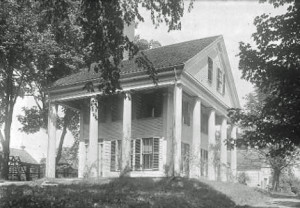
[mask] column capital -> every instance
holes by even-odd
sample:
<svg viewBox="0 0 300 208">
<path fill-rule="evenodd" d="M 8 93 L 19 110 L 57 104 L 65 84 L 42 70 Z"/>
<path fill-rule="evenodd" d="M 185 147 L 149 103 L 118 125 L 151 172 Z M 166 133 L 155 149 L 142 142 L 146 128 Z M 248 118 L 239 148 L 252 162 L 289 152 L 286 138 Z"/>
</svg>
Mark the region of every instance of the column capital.
<svg viewBox="0 0 300 208">
<path fill-rule="evenodd" d="M 182 86 L 182 83 L 175 83 L 175 86 L 179 88 L 182 88 L 183 84 Z"/>
</svg>

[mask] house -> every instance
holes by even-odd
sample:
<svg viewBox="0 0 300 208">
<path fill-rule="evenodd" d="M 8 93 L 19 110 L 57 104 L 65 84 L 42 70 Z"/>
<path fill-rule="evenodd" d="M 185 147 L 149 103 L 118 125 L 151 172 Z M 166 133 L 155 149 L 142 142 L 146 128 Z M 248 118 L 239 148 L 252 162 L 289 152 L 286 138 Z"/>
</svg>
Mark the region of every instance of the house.
<svg viewBox="0 0 300 208">
<path fill-rule="evenodd" d="M 238 149 L 240 150 L 237 150 L 237 173 L 238 177 L 242 175 L 240 174 L 244 174 L 243 178 L 244 177 L 246 177 L 246 184 L 251 187 L 258 187 L 263 189 L 267 189 L 269 187 L 270 183 L 270 179 L 272 174 L 271 172 L 271 168 L 264 162 L 262 158 L 260 158 L 257 152 L 249 150 L 242 149 Z"/>
<path fill-rule="evenodd" d="M 144 68 L 140 67 L 135 63 L 135 59 L 122 61 L 120 82 L 125 95 L 102 96 L 100 91 L 88 92 L 82 89 L 85 83 L 92 82 L 96 84 L 100 75 L 92 71 L 83 71 L 58 80 L 49 89 L 49 99 L 48 150 L 46 166 L 46 177 L 55 177 L 56 117 L 58 104 L 80 111 L 80 133 L 78 177 L 117 177 L 121 174 L 127 174 L 132 177 L 158 177 L 169 175 L 195 177 L 207 177 L 212 180 L 218 179 L 227 180 L 227 148 L 224 142 L 228 131 L 232 138 L 236 138 L 236 127 L 231 125 L 227 115 L 227 109 L 240 106 L 223 38 L 221 35 L 170 45 L 147 50 L 143 52 L 157 72 L 158 84 L 154 84 Z M 214 148 L 219 141 L 220 161 L 219 170 L 215 167 Z M 236 174 L 236 150 L 232 149 L 230 156 L 232 174 Z M 125 30 L 125 34 L 132 40 L 134 35 L 133 28 Z M 216 140 L 216 129 L 220 129 L 220 140 Z"/>
<path fill-rule="evenodd" d="M 25 146 L 21 146 L 21 149 L 11 148 L 10 149 L 9 171 L 9 180 L 25 180 L 27 181 L 40 178 L 41 176 L 40 164 L 25 150 Z"/>
</svg>

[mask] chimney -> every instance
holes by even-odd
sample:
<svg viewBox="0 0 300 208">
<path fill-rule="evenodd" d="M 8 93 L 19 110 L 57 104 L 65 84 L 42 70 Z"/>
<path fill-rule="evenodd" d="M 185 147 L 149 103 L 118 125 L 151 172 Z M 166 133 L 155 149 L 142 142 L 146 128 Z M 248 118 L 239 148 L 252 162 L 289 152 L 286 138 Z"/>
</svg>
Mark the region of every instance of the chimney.
<svg viewBox="0 0 300 208">
<path fill-rule="evenodd" d="M 135 23 L 134 21 L 130 23 L 132 24 L 128 25 L 127 23 L 124 23 L 124 28 L 123 32 L 124 36 L 127 36 L 131 42 L 132 41 L 134 40 L 135 28 Z M 128 60 L 129 58 L 129 51 L 127 50 L 125 50 L 123 54 L 123 60 Z"/>
</svg>

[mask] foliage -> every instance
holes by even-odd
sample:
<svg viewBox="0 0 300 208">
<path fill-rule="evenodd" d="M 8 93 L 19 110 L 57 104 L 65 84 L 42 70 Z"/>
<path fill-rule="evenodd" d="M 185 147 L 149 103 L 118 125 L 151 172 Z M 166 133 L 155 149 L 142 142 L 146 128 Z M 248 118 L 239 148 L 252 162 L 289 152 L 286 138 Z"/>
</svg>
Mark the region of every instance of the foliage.
<svg viewBox="0 0 300 208">
<path fill-rule="evenodd" d="M 257 30 L 252 36 L 255 42 L 254 46 L 244 43 L 240 43 L 240 62 L 239 67 L 242 72 L 242 77 L 255 85 L 260 91 L 266 95 L 263 106 L 261 116 L 269 121 L 256 124 L 261 127 L 251 136 L 261 138 L 262 144 L 270 142 L 286 143 L 291 142 L 295 144 L 299 144 L 300 126 L 300 71 L 299 67 L 300 53 L 299 45 L 300 37 L 299 33 L 300 21 L 300 6 L 298 1 L 271 0 L 270 2 L 277 6 L 284 4 L 284 2 L 290 2 L 287 7 L 287 13 L 273 17 L 265 14 L 255 18 L 254 23 Z M 250 125 L 257 120 L 249 121 L 247 125 Z M 240 113 L 237 110 L 237 115 Z"/>
<path fill-rule="evenodd" d="M 231 196 L 234 192 L 241 198 L 247 198 L 257 202 L 261 197 L 258 193 L 249 188 L 246 190 L 241 190 L 239 185 L 217 184 L 213 184 L 214 188 L 204 182 L 182 178 L 165 178 L 161 179 L 143 178 L 129 178 L 125 177 L 112 180 L 108 182 L 103 181 L 88 183 L 71 184 L 67 185 L 60 184 L 56 187 L 22 186 L 16 186 L 0 187 L 0 193 L 2 196 L 0 203 L 0 207 L 79 207 L 131 207 L 197 207 L 207 207 L 222 208 L 241 207 L 231 200 Z M 226 188 L 232 191 L 229 196 L 217 191 L 219 186 L 222 189 Z M 247 191 L 245 197 L 242 197 L 244 191 Z M 242 204 L 250 201 L 238 201 Z"/>
<path fill-rule="evenodd" d="M 36 14 L 32 13 L 33 7 L 29 1 L 9 1 L 5 0 L 0 2 L 0 131 L 2 131 L 2 125 L 4 133 L 0 133 L 0 138 L 3 149 L 2 171 L 1 176 L 6 179 L 8 175 L 9 147 L 10 145 L 10 131 L 12 122 L 12 118 L 15 104 L 18 98 L 24 96 L 26 89 L 26 85 L 33 77 L 32 75 L 36 69 L 31 62 L 34 60 L 34 53 L 32 49 L 32 46 L 36 36 L 37 25 L 36 22 L 38 18 Z"/>
<path fill-rule="evenodd" d="M 273 174 L 272 188 L 275 190 L 279 187 L 279 181 L 281 173 L 287 168 L 296 164 L 300 157 L 300 152 L 298 148 L 288 139 L 284 140 L 279 138 L 271 132 L 267 131 L 270 121 L 270 120 L 263 115 L 263 109 L 265 105 L 265 101 L 267 96 L 257 90 L 255 93 L 250 93 L 247 97 L 247 102 L 245 106 L 245 110 L 241 110 L 237 111 L 232 110 L 229 114 L 232 120 L 239 123 L 239 125 L 243 130 L 238 141 L 238 147 L 239 145 L 250 147 L 260 160 L 272 168 Z"/>
<path fill-rule="evenodd" d="M 240 184 L 242 184 L 247 185 L 247 181 L 248 182 L 250 178 L 249 177 L 245 172 L 240 172 L 242 173 L 238 173 L 237 179 Z"/>
<path fill-rule="evenodd" d="M 256 45 L 252 46 L 248 43 L 240 43 L 240 60 L 239 67 L 242 72 L 242 78 L 254 84 L 256 88 L 256 92 L 248 97 L 248 103 L 245 110 L 237 109 L 229 109 L 229 117 L 243 128 L 241 143 L 245 144 L 253 148 L 260 150 L 273 169 L 273 187 L 275 190 L 278 186 L 280 173 L 285 168 L 294 163 L 299 154 L 296 145 L 300 144 L 300 72 L 299 64 L 300 56 L 300 50 L 299 45 L 300 37 L 299 33 L 300 21 L 300 5 L 298 1 L 282 0 L 268 0 L 276 7 L 281 6 L 288 2 L 286 13 L 273 17 L 264 13 L 253 21 L 257 30 L 252 36 Z M 262 0 L 261 2 L 266 2 L 266 0 Z"/>
<path fill-rule="evenodd" d="M 145 39 L 141 39 L 139 35 L 138 35 L 134 37 L 134 42 L 137 46 L 139 50 L 145 50 L 153 48 L 159 47 L 163 46 L 159 42 L 152 39 L 153 40 L 148 41 Z"/>
</svg>

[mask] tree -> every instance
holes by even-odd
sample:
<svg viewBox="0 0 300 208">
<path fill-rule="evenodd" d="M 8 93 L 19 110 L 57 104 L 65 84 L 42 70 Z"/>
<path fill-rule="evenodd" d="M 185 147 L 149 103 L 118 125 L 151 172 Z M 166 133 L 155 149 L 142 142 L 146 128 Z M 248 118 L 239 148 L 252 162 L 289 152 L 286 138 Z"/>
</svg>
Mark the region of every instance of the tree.
<svg viewBox="0 0 300 208">
<path fill-rule="evenodd" d="M 129 25 L 136 20 L 140 21 L 144 20 L 140 12 L 140 8 L 143 7 L 150 11 L 152 22 L 156 26 L 162 23 L 166 23 L 170 30 L 181 29 L 180 19 L 183 15 L 184 9 L 184 0 L 174 0 L 162 1 L 158 0 L 152 1 L 141 0 L 127 1 L 123 0 L 101 1 L 81 1 L 55 0 L 50 1 L 44 0 L 40 1 L 41 7 L 45 9 L 49 18 L 55 22 L 60 22 L 64 13 L 73 7 L 78 7 L 78 12 L 76 15 L 77 22 L 82 31 L 83 37 L 81 44 L 85 63 L 88 69 L 100 72 L 101 79 L 96 87 L 102 92 L 106 94 L 115 93 L 117 89 L 121 88 L 119 83 L 120 73 L 120 63 L 123 59 L 123 54 L 124 50 L 128 50 L 132 56 L 137 53 L 137 47 L 127 37 L 123 35 L 123 29 L 125 24 Z M 94 91 L 94 85 L 90 82 L 85 84 L 85 89 L 89 91 Z M 149 75 L 152 79 L 154 75 L 153 70 L 149 66 Z M 189 8 L 191 10 L 193 0 L 191 0 Z M 142 64 L 145 67 L 150 64 Z M 54 9 L 49 10 L 50 7 Z M 55 7 L 55 5 L 60 5 Z"/>
<path fill-rule="evenodd" d="M 83 57 L 80 45 L 80 41 L 82 40 L 82 34 L 80 28 L 76 25 L 75 16 L 78 8 L 75 6 L 68 8 L 65 4 L 51 5 L 56 7 L 68 9 L 68 11 L 61 16 L 60 22 L 49 19 L 48 11 L 44 11 L 44 9 L 40 4 L 35 4 L 35 10 L 39 18 L 37 23 L 38 25 L 37 37 L 32 47 L 35 52 L 34 56 L 35 58 L 32 62 L 38 70 L 35 73 L 32 80 L 27 84 L 26 95 L 34 98 L 36 106 L 30 108 L 26 107 L 23 108 L 24 116 L 19 114 L 18 119 L 23 126 L 20 130 L 28 134 L 37 132 L 41 129 L 46 129 L 48 120 L 48 110 L 47 91 L 44 90 L 52 83 L 60 78 L 79 71 L 79 69 L 83 67 Z M 74 121 L 79 123 L 79 115 L 76 111 L 63 107 L 62 111 L 64 116 L 58 120 L 58 128 L 62 130 L 57 153 L 56 162 L 60 161 L 64 139 L 68 129 L 72 132 L 79 131 L 79 129 L 74 129 L 79 126 L 74 125 Z"/>
<path fill-rule="evenodd" d="M 135 35 L 134 42 L 138 48 L 138 50 L 145 50 L 153 48 L 156 48 L 162 46 L 159 42 L 152 39 L 153 40 L 148 41 L 145 39 L 141 39 L 139 35 L 137 35 L 136 37 Z"/>
<path fill-rule="evenodd" d="M 278 180 L 282 169 L 289 164 L 295 153 L 300 142 L 299 138 L 300 132 L 300 71 L 299 67 L 300 55 L 300 50 L 299 46 L 300 38 L 299 32 L 300 24 L 300 5 L 298 1 L 290 0 L 269 0 L 268 2 L 277 7 L 287 4 L 287 10 L 285 14 L 278 15 L 274 17 L 264 14 L 255 18 L 254 22 L 257 31 L 252 36 L 255 42 L 255 46 L 241 42 L 240 45 L 240 59 L 239 68 L 242 72 L 242 78 L 253 83 L 257 89 L 257 93 L 248 97 L 252 102 L 248 102 L 246 110 L 234 109 L 229 109 L 229 116 L 233 122 L 237 122 L 244 130 L 241 142 L 242 143 L 254 148 L 266 151 L 265 155 L 273 165 L 274 174 L 273 187 L 275 190 L 278 186 Z M 259 2 L 266 2 L 266 0 L 262 0 Z"/>
<path fill-rule="evenodd" d="M 288 140 L 296 144 L 300 143 L 299 137 L 300 133 L 300 70 L 299 66 L 300 60 L 300 50 L 299 46 L 300 38 L 299 32 L 300 24 L 300 5 L 298 1 L 269 0 L 276 7 L 288 2 L 287 13 L 273 17 L 265 14 L 255 18 L 254 23 L 257 29 L 256 33 L 252 34 L 255 42 L 255 46 L 251 46 L 250 44 L 240 43 L 240 60 L 239 67 L 242 72 L 242 77 L 253 84 L 266 95 L 265 104 L 262 110 L 264 116 L 270 121 L 268 125 L 268 133 L 270 133 L 270 137 L 275 138 L 271 135 L 277 135 L 275 139 L 282 140 Z"/>
<path fill-rule="evenodd" d="M 245 146 L 251 148 L 251 152 L 258 156 L 255 158 L 269 166 L 272 170 L 272 186 L 273 190 L 277 191 L 279 184 L 281 174 L 288 168 L 296 164 L 300 161 L 300 152 L 298 147 L 288 139 L 283 139 L 275 132 L 270 132 L 270 125 L 273 121 L 269 118 L 265 116 L 263 109 L 265 106 L 265 102 L 268 102 L 267 96 L 258 90 L 254 92 L 247 95 L 247 102 L 244 110 L 233 109 L 229 111 L 229 115 L 232 121 L 238 124 L 242 131 L 240 138 L 237 142 L 238 147 Z"/>
<path fill-rule="evenodd" d="M 32 78 L 31 74 L 35 70 L 31 62 L 33 59 L 33 53 L 31 49 L 31 45 L 36 27 L 35 21 L 37 17 L 30 12 L 32 8 L 30 3 L 26 1 L 1 1 L 0 4 L 0 133 L 0 138 L 3 149 L 2 172 L 1 174 L 2 178 L 7 179 L 8 175 L 9 148 L 10 144 L 10 133 L 14 108 L 16 102 L 18 97 L 22 97 L 24 94 L 24 88 L 27 82 Z"/>
</svg>

